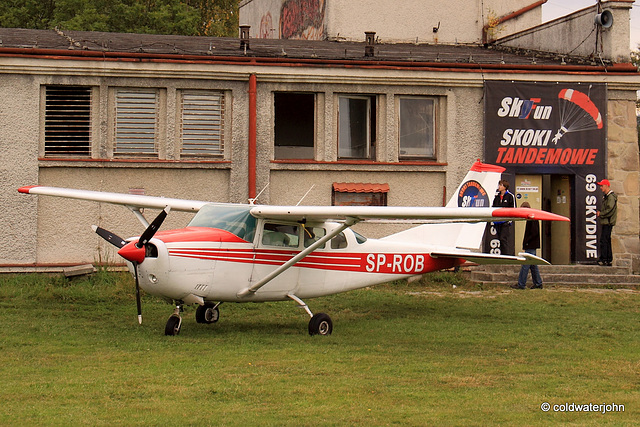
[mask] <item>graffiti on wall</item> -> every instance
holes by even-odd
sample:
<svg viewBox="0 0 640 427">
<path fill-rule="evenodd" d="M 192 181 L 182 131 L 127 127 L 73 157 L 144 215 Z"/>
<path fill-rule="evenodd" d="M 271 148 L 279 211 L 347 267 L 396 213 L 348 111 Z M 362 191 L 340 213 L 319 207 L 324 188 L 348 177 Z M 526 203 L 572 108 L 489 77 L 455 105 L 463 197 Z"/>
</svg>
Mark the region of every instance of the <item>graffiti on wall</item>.
<svg viewBox="0 0 640 427">
<path fill-rule="evenodd" d="M 274 38 L 272 33 L 274 30 L 272 17 L 270 12 L 265 13 L 261 19 L 259 33 L 258 37 L 263 39 Z"/>
<path fill-rule="evenodd" d="M 284 0 L 280 13 L 280 38 L 287 39 L 321 40 L 325 38 L 325 0 Z"/>
</svg>

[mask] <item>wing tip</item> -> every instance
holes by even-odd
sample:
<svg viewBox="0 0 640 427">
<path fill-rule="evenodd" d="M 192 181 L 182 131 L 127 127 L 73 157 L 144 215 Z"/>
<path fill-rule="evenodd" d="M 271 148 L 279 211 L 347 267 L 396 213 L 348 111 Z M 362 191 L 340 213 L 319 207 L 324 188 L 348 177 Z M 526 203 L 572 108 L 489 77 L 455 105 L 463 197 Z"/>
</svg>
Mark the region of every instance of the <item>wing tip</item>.
<svg viewBox="0 0 640 427">
<path fill-rule="evenodd" d="M 560 221 L 571 222 L 570 218 L 557 214 L 536 209 L 526 208 L 497 208 L 491 213 L 492 217 L 507 218 L 517 219 L 518 218 L 536 220 L 541 220 Z"/>
<path fill-rule="evenodd" d="M 39 185 L 32 185 L 30 186 L 24 186 L 19 188 L 18 191 L 20 193 L 26 194 L 30 194 L 30 190 L 34 188 L 39 187 Z"/>
</svg>

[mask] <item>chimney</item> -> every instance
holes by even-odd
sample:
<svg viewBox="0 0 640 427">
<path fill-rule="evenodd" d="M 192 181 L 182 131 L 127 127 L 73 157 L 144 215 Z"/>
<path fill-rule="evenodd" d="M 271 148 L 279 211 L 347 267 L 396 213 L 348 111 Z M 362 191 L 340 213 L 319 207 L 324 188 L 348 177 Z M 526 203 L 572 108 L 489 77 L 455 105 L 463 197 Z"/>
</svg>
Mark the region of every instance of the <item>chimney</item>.
<svg viewBox="0 0 640 427">
<path fill-rule="evenodd" d="M 249 49 L 249 42 L 250 26 L 248 25 L 240 25 L 240 49 L 245 49 L 243 50 Z"/>
<path fill-rule="evenodd" d="M 365 32 L 365 38 L 366 42 L 365 49 L 365 57 L 373 57 L 374 55 L 375 36 L 376 32 L 372 32 L 368 31 L 370 32 Z"/>
</svg>

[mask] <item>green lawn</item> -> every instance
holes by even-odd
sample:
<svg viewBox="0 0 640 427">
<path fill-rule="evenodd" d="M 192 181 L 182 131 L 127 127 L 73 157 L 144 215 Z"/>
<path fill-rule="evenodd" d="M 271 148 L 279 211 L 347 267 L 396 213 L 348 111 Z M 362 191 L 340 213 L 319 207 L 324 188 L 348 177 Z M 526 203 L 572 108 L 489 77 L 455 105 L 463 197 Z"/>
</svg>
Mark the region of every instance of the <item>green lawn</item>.
<svg viewBox="0 0 640 427">
<path fill-rule="evenodd" d="M 501 288 L 479 289 L 450 274 L 439 274 L 411 285 L 403 282 L 306 301 L 314 312 L 329 312 L 334 322 L 334 335 L 309 337 L 307 330 L 308 315 L 292 302 L 253 304 L 222 304 L 220 321 L 212 326 L 195 323 L 193 306 L 186 309 L 180 336 L 164 337 L 164 325 L 173 307 L 146 295 L 143 299 L 144 325 L 137 325 L 133 283 L 129 275 L 99 272 L 90 279 L 72 281 L 43 275 L 0 276 L 0 375 L 0 425 L 290 425 L 531 425 L 565 423 L 580 425 L 637 425 L 640 418 L 640 291 L 553 289 L 514 291 Z M 624 412 L 555 412 L 553 406 L 590 403 L 624 405 Z M 552 406 L 548 413 L 540 409 L 545 401 Z"/>
</svg>

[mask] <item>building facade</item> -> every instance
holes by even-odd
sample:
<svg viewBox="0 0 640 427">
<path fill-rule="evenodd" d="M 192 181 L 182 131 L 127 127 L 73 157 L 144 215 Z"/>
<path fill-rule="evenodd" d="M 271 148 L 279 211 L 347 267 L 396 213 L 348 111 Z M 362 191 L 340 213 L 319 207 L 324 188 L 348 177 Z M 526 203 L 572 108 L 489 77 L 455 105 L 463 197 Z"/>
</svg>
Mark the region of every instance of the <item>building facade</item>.
<svg viewBox="0 0 640 427">
<path fill-rule="evenodd" d="M 579 251 L 591 238 L 581 239 L 587 225 L 575 211 L 582 193 L 574 189 L 590 175 L 567 167 L 560 169 L 531 168 L 519 171 L 521 165 L 494 158 L 490 134 L 488 100 L 501 85 L 534 86 L 521 96 L 535 99 L 536 85 L 569 88 L 596 86 L 603 89 L 597 99 L 604 127 L 598 130 L 599 156 L 592 158 L 597 179 L 607 176 L 619 198 L 619 225 L 614 228 L 614 259 L 639 271 L 638 149 L 635 110 L 636 91 L 640 86 L 640 74 L 630 63 L 614 59 L 532 54 L 509 42 L 490 44 L 381 43 L 369 33 L 368 42 L 260 39 L 249 36 L 233 39 L 0 29 L 0 98 L 0 134 L 5 212 L 0 218 L 0 264 L 5 270 L 50 267 L 91 262 L 121 262 L 110 246 L 93 234 L 89 226 L 95 223 L 124 236 L 139 234 L 141 226 L 133 214 L 118 206 L 17 194 L 19 186 L 35 184 L 223 202 L 281 204 L 373 203 L 400 206 L 441 206 L 476 159 L 503 164 L 525 194 L 538 185 L 541 207 L 546 199 L 557 200 L 555 185 L 568 185 L 569 215 L 573 220 L 570 230 L 553 231 L 553 242 L 568 241 L 570 258 L 549 257 L 557 263 L 590 262 Z M 374 238 L 407 226 L 362 224 L 357 230 Z M 191 216 L 172 212 L 162 228 L 183 227 Z M 544 142 L 549 129 L 557 130 L 555 124 L 539 129 L 537 140 Z M 577 137 L 571 133 L 563 137 L 563 142 Z M 551 96 L 560 103 L 557 91 Z"/>
</svg>

